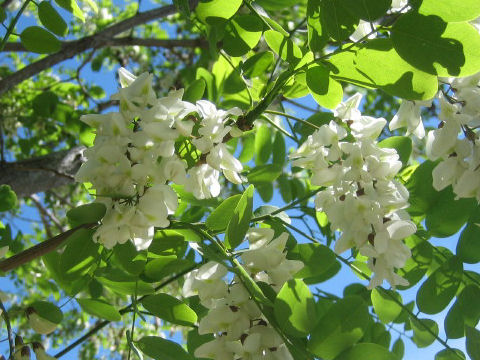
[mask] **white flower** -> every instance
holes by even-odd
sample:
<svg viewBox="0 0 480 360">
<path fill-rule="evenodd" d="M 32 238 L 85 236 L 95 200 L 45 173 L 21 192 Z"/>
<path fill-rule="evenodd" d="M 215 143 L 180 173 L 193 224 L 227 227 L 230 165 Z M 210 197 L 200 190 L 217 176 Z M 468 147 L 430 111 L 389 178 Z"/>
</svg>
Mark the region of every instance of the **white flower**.
<svg viewBox="0 0 480 360">
<path fill-rule="evenodd" d="M 406 135 L 413 134 L 421 139 L 425 136 L 425 132 L 421 116 L 421 106 L 431 106 L 432 101 L 424 102 L 413 101 L 403 100 L 398 111 L 391 121 L 390 120 L 389 129 L 392 131 L 403 127 L 407 127 L 407 131 Z"/>
<path fill-rule="evenodd" d="M 360 109 L 359 111 L 358 108 L 362 99 L 362 95 L 360 93 L 356 93 L 356 94 L 346 100 L 338 105 L 336 109 L 335 108 L 333 112 L 335 117 L 337 117 L 345 121 L 349 121 L 350 120 L 354 121 L 359 119 L 361 115 Z"/>
<path fill-rule="evenodd" d="M 376 37 L 376 33 L 371 31 L 375 30 L 375 24 L 372 26 L 370 22 L 362 20 L 361 19 L 354 33 L 349 36 L 350 40 L 354 42 L 358 42 L 362 39 L 369 34 L 368 39 L 373 39 Z"/>
<path fill-rule="evenodd" d="M 368 138 L 375 139 L 379 136 L 387 122 L 384 118 L 376 118 L 368 116 L 361 116 L 357 119 L 352 121 L 354 122 L 349 126 L 352 130 L 354 136 L 358 138 Z"/>
<path fill-rule="evenodd" d="M 192 167 L 194 168 L 189 169 L 187 173 L 188 177 L 185 186 L 185 190 L 192 193 L 197 199 L 202 199 L 214 197 L 218 196 L 220 193 L 219 171 L 213 168 L 207 164 L 201 164 L 203 165 Z"/>
<path fill-rule="evenodd" d="M 221 143 L 211 149 L 206 158 L 207 163 L 213 168 L 218 170 L 222 170 L 224 175 L 229 181 L 233 183 L 238 184 L 243 183 L 238 173 L 242 171 L 243 167 L 240 161 L 233 156 L 228 150 L 225 144 Z"/>
</svg>

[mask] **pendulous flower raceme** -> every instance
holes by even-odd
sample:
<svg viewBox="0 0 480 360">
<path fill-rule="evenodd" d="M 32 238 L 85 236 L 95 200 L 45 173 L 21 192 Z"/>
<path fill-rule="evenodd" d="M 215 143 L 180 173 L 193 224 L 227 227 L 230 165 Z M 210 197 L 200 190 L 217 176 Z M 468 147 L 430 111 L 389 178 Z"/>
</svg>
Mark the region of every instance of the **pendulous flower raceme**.
<svg viewBox="0 0 480 360">
<path fill-rule="evenodd" d="M 397 153 L 394 149 L 380 148 L 375 141 L 387 123 L 385 119 L 362 116 L 358 108 L 362 98 L 360 94 L 356 94 L 335 108 L 334 114 L 344 125 L 332 121 L 314 132 L 298 150 L 290 155 L 293 160 L 292 165 L 311 170 L 311 185 L 326 187 L 318 193 L 315 201 L 316 209 L 325 212 L 330 222 L 333 231 L 339 230 L 341 234 L 335 244 L 335 252 L 340 253 L 354 247 L 363 255 L 369 257 L 368 266 L 375 273 L 369 284 L 370 288 L 380 286 L 385 279 L 392 285 L 408 285 L 407 281 L 398 275 L 394 270 L 404 266 L 411 254 L 409 249 L 402 240 L 416 232 L 416 227 L 405 210 L 408 205 L 408 190 L 394 178 L 402 166 Z M 341 141 L 349 135 L 345 127 L 349 128 L 353 141 Z"/>
<path fill-rule="evenodd" d="M 238 107 L 227 111 L 219 110 L 209 101 L 201 100 L 194 104 L 182 100 L 183 90 L 171 91 L 166 97 L 157 98 L 152 86 L 153 75 L 144 72 L 138 78 L 121 67 L 119 75 L 122 88 L 111 98 L 120 102 L 120 112 L 83 115 L 81 120 L 97 130 L 94 145 L 85 151 L 86 161 L 76 175 L 77 182 L 90 182 L 96 193 L 96 201 L 104 203 L 108 209 L 102 223 L 93 236 L 95 241 L 101 243 L 107 248 L 132 240 L 138 249 L 148 248 L 153 236 L 154 226 L 163 228 L 169 225 L 168 215 L 173 214 L 178 206 L 178 196 L 169 184 L 183 185 L 184 189 L 200 199 L 219 196 L 220 190 L 220 171 L 230 181 L 238 184 L 243 182 L 238 173 L 243 170 L 242 164 L 229 152 L 223 142 L 226 135 L 236 128 L 232 117 L 242 114 Z M 197 163 L 188 169 L 187 162 L 180 157 L 182 146 L 196 147 Z"/>
<path fill-rule="evenodd" d="M 211 261 L 188 275 L 183 286 L 184 296 L 192 296 L 197 291 L 201 304 L 207 308 L 208 312 L 200 321 L 198 330 L 199 334 L 214 334 L 215 339 L 196 348 L 195 357 L 222 360 L 242 359 L 247 360 L 261 359 L 276 360 L 289 360 L 293 359 L 281 337 L 269 323 L 238 277 L 234 277 L 231 281 L 227 282 L 228 270 L 221 264 Z M 269 228 L 250 228 L 247 234 L 249 248 L 241 254 L 240 259 L 245 269 L 254 280 L 263 282 L 269 285 L 278 292 L 285 282 L 292 278 L 304 265 L 301 261 L 286 259 L 285 248 L 288 237 L 286 232 L 274 239 L 274 230 Z"/>
<path fill-rule="evenodd" d="M 446 79 L 449 86 L 449 92 L 440 95 L 440 113 L 439 117 L 440 123 L 439 128 L 428 132 L 426 147 L 427 155 L 431 160 L 441 160 L 433 171 L 433 187 L 439 191 L 450 185 L 458 198 L 476 198 L 480 203 L 480 147 L 477 130 L 480 126 L 480 72 L 472 76 L 456 79 Z"/>
</svg>

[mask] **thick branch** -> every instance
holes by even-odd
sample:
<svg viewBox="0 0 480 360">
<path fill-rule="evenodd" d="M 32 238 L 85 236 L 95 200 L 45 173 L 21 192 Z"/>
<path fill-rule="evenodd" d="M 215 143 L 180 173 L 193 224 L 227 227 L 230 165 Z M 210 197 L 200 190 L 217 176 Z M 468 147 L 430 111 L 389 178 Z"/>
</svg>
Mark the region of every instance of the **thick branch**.
<svg viewBox="0 0 480 360">
<path fill-rule="evenodd" d="M 96 45 L 96 48 L 123 46 L 133 46 L 156 47 L 160 47 L 169 49 L 177 47 L 184 47 L 188 48 L 201 47 L 208 47 L 208 42 L 202 39 L 149 39 L 126 37 L 121 37 L 119 38 L 115 38 L 105 39 L 100 43 Z M 5 45 L 3 52 L 27 52 L 30 51 L 26 49 L 21 42 L 10 42 Z M 62 48 L 68 48 L 77 43 L 79 40 L 62 42 Z"/>
<path fill-rule="evenodd" d="M 111 40 L 114 36 L 134 27 L 160 18 L 163 18 L 176 13 L 177 9 L 175 5 L 169 5 L 143 12 L 141 12 L 134 16 L 108 27 L 97 33 L 69 43 L 63 47 L 59 52 L 49 55 L 40 60 L 33 63 L 5 78 L 0 81 L 0 95 L 4 93 L 23 81 L 61 62 L 92 48 L 102 47 L 105 42 Z M 189 0 L 192 9 L 197 5 L 198 0 Z"/>
<path fill-rule="evenodd" d="M 8 184 L 14 190 L 18 197 L 27 197 L 33 194 L 46 191 L 53 188 L 73 183 L 74 181 L 74 175 L 84 161 L 83 154 L 85 147 L 79 146 L 65 151 L 55 152 L 47 155 L 17 162 L 11 163 L 3 163 L 0 168 L 0 184 Z"/>
<path fill-rule="evenodd" d="M 84 224 L 69 230 L 34 246 L 11 257 L 0 262 L 0 271 L 7 272 L 15 269 L 33 260 L 49 253 L 53 251 L 69 238 L 68 237 L 74 233 L 78 230 L 82 228 L 90 228 L 98 224 Z"/>
</svg>

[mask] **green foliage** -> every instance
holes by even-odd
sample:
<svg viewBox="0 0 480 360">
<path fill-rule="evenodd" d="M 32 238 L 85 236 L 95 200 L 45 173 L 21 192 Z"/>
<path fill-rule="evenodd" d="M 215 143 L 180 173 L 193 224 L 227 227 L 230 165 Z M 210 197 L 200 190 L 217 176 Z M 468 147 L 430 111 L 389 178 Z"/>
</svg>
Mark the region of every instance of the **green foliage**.
<svg viewBox="0 0 480 360">
<path fill-rule="evenodd" d="M 142 300 L 142 304 L 149 312 L 158 317 L 174 324 L 189 326 L 194 326 L 197 321 L 197 314 L 187 305 L 181 301 L 167 294 L 157 294 L 148 296 Z"/>
<path fill-rule="evenodd" d="M 252 216 L 253 206 L 253 194 L 254 188 L 251 184 L 245 191 L 242 195 L 235 208 L 232 216 L 229 222 L 227 227 L 226 234 L 225 243 L 227 247 L 232 249 L 238 246 L 243 240 L 246 234 L 249 227 L 250 220 Z"/>
<path fill-rule="evenodd" d="M 367 330 L 369 317 L 367 307 L 362 299 L 356 295 L 339 300 L 329 308 L 327 312 L 318 322 L 316 327 L 311 333 L 311 337 L 308 342 L 308 349 L 317 356 L 329 360 L 335 358 L 345 350 L 359 341 Z"/>
<path fill-rule="evenodd" d="M 7 211 L 13 209 L 17 204 L 17 197 L 15 193 L 11 188 L 9 185 L 0 185 L 0 212 Z"/>
<path fill-rule="evenodd" d="M 295 277 L 300 278 L 310 278 L 320 276 L 327 272 L 336 261 L 335 255 L 332 250 L 325 246 L 320 244 L 310 244 L 297 244 L 287 255 L 289 259 L 303 261 L 304 267 L 299 272 L 295 274 Z"/>
<path fill-rule="evenodd" d="M 373 289 L 371 293 L 371 299 L 375 312 L 378 316 L 381 321 L 386 324 L 395 320 L 400 314 L 402 310 L 402 300 L 401 296 L 397 292 L 386 290 L 381 290 Z"/>
<path fill-rule="evenodd" d="M 45 301 L 34 301 L 30 306 L 35 309 L 36 313 L 42 318 L 56 324 L 60 324 L 63 319 L 63 314 L 61 310 L 55 305 L 49 302 Z"/>
<path fill-rule="evenodd" d="M 422 285 L 418 291 L 417 296 L 417 307 L 423 312 L 427 314 L 435 314 L 443 310 L 451 301 L 455 295 L 462 279 L 463 271 L 463 263 L 455 256 L 453 256 L 447 260 L 436 270 L 428 278 Z"/>
<path fill-rule="evenodd" d="M 464 329 L 466 329 L 466 349 L 468 354 L 472 360 L 476 360 L 480 359 L 480 331 L 474 328 L 468 326 Z"/>
<path fill-rule="evenodd" d="M 390 352 L 385 348 L 379 345 L 371 343 L 361 343 L 355 345 L 351 348 L 340 354 L 336 359 L 341 360 L 394 360 L 398 359 L 396 355 Z"/>
<path fill-rule="evenodd" d="M 307 285 L 301 280 L 290 280 L 284 284 L 277 296 L 274 303 L 274 314 L 281 330 L 287 334 L 296 337 L 303 337 L 307 336 L 315 325 L 315 322 L 311 320 L 316 318 L 316 311 L 314 299 Z"/>
<path fill-rule="evenodd" d="M 480 35 L 469 23 L 457 22 L 446 23 L 440 18 L 433 15 L 427 16 L 413 12 L 409 12 L 396 21 L 392 29 L 392 39 L 395 49 L 401 57 L 415 67 L 430 74 L 441 76 L 465 76 L 473 74 L 480 70 L 480 57 L 476 50 L 480 45 Z"/>
<path fill-rule="evenodd" d="M 435 337 L 438 336 L 439 331 L 438 326 L 436 322 L 430 319 L 411 319 L 411 324 L 413 331 L 413 340 L 419 348 L 427 347 L 435 341 Z"/>
<path fill-rule="evenodd" d="M 46 28 L 55 34 L 59 36 L 64 36 L 67 34 L 68 30 L 67 24 L 50 3 L 46 1 L 42 1 L 38 6 L 38 15 L 41 22 Z"/>
<path fill-rule="evenodd" d="M 121 317 L 120 313 L 114 307 L 103 300 L 95 299 L 77 299 L 77 301 L 83 310 L 88 313 L 95 316 L 106 320 L 113 321 L 120 321 Z"/>
<path fill-rule="evenodd" d="M 61 49 L 61 42 L 52 34 L 46 30 L 40 27 L 36 26 L 30 26 L 24 30 L 20 35 L 21 41 L 24 47 L 29 51 L 42 54 L 47 53 L 55 53 Z"/>
<path fill-rule="evenodd" d="M 420 5 L 418 10 L 420 14 L 427 15 L 435 15 L 441 17 L 446 22 L 456 22 L 473 20 L 480 15 L 480 6 L 478 2 L 474 0 L 457 0 L 453 1 L 447 0 L 424 0 L 419 2 Z"/>
<path fill-rule="evenodd" d="M 237 206 L 239 202 L 243 195 L 238 194 L 228 198 L 223 201 L 208 217 L 205 222 L 206 226 L 213 231 L 218 231 L 225 230 L 227 227 L 229 222 L 232 217 Z"/>
<path fill-rule="evenodd" d="M 200 20 L 209 23 L 214 23 L 219 20 L 223 20 L 231 18 L 235 14 L 243 2 L 240 0 L 201 0 L 196 8 L 196 13 Z"/>
<path fill-rule="evenodd" d="M 172 341 L 167 340 L 160 337 L 148 336 L 139 340 L 137 344 L 141 351 L 146 355 L 154 359 L 159 360 L 191 360 L 194 358 L 186 352 L 180 345 Z"/>
<path fill-rule="evenodd" d="M 322 66 L 313 66 L 308 69 L 306 73 L 306 79 L 307 85 L 317 103 L 323 107 L 329 109 L 333 109 L 341 102 L 343 95 L 343 89 L 340 83 L 330 77 L 330 73 L 329 70 Z"/>
<path fill-rule="evenodd" d="M 106 207 L 104 204 L 95 202 L 93 203 L 82 205 L 68 211 L 66 215 L 73 226 L 98 222 L 102 219 L 106 212 Z"/>
</svg>

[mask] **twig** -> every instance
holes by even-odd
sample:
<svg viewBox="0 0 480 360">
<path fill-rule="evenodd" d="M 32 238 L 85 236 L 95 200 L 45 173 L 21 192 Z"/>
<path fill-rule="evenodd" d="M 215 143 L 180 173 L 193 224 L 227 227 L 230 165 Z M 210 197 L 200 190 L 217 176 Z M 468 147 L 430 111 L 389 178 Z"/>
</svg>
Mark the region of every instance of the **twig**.
<svg viewBox="0 0 480 360">
<path fill-rule="evenodd" d="M 11 326 L 9 315 L 2 301 L 0 299 L 0 308 L 2 311 L 2 315 L 5 321 L 6 326 L 7 328 L 8 338 L 10 353 L 9 359 L 13 359 L 14 354 L 15 350 L 14 348 L 14 344 Z"/>
<path fill-rule="evenodd" d="M 93 227 L 97 225 L 97 223 L 90 223 L 88 224 L 84 224 L 69 230 L 56 236 L 51 238 L 36 245 L 15 255 L 0 262 L 0 271 L 7 272 L 12 270 L 24 264 L 42 256 L 54 250 L 69 238 L 70 235 L 83 228 L 88 229 Z"/>
<path fill-rule="evenodd" d="M 52 212 L 48 211 L 41 203 L 39 197 L 35 193 L 28 197 L 33 201 L 40 213 L 42 216 L 42 214 L 50 219 L 55 225 L 60 232 L 64 232 L 65 230 L 61 223 Z"/>
</svg>

